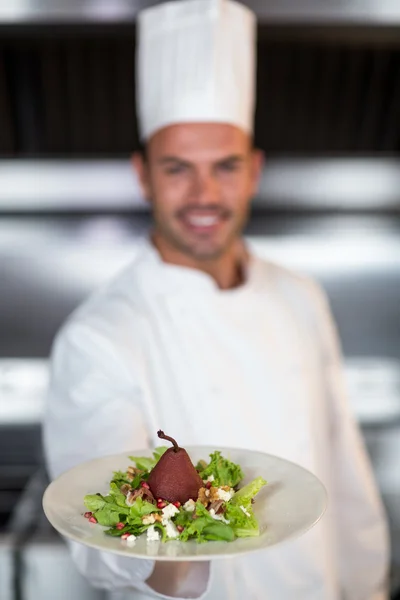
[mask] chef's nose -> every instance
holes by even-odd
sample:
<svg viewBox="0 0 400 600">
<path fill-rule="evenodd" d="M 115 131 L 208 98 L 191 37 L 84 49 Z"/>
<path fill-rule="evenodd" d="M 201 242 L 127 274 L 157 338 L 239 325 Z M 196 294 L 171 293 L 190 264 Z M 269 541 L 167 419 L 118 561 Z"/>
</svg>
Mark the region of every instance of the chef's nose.
<svg viewBox="0 0 400 600">
<path fill-rule="evenodd" d="M 215 177 L 212 172 L 206 172 L 198 173 L 196 178 L 195 189 L 196 201 L 200 204 L 206 205 L 213 204 L 217 202 L 219 198 L 219 188 L 218 183 Z"/>
</svg>

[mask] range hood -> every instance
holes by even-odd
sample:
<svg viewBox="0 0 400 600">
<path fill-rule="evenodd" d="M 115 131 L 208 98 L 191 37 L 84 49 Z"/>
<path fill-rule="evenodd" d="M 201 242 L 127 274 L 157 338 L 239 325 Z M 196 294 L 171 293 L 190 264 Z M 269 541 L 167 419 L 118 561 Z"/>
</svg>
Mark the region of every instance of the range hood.
<svg viewBox="0 0 400 600">
<path fill-rule="evenodd" d="M 244 3 L 255 11 L 260 22 L 265 23 L 305 24 L 316 23 L 320 24 L 333 23 L 340 25 L 400 25 L 400 3 L 396 0 L 316 0 L 245 0 Z M 12 0 L 12 2 L 4 3 L 0 6 L 0 22 L 4 24 L 77 23 L 125 23 L 134 21 L 139 10 L 145 7 L 160 3 L 154 0 Z"/>
<path fill-rule="evenodd" d="M 315 209 L 397 211 L 400 205 L 400 0 L 247 0 L 246 4 L 257 12 L 260 23 L 257 63 L 257 107 L 255 121 L 255 144 L 265 152 L 266 164 L 256 205 L 286 209 L 299 206 Z M 73 210 L 127 210 L 144 207 L 136 181 L 132 177 L 128 162 L 129 154 L 139 146 L 135 113 L 135 21 L 138 10 L 157 2 L 146 0 L 15 0 L 0 3 L 0 137 L 0 211 L 61 210 L 67 194 Z"/>
</svg>

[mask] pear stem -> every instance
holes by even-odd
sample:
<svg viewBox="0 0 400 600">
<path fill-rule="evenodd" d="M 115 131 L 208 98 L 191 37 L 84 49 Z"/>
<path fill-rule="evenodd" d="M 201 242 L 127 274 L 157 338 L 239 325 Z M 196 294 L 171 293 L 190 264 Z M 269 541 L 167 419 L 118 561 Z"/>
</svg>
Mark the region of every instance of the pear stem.
<svg viewBox="0 0 400 600">
<path fill-rule="evenodd" d="M 172 438 L 166 435 L 165 434 L 162 430 L 158 430 L 157 434 L 160 439 L 163 439 L 169 441 L 173 444 L 173 448 L 174 452 L 178 452 L 179 448 L 179 447 L 176 441 Z"/>
</svg>

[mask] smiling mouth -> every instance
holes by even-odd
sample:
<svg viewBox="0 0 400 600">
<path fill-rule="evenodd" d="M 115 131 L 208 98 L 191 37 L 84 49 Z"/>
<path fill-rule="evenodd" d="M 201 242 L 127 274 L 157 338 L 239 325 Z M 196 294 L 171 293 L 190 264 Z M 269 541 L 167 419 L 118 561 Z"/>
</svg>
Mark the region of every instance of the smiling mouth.
<svg viewBox="0 0 400 600">
<path fill-rule="evenodd" d="M 225 221 L 226 221 L 229 215 L 220 210 L 216 211 L 215 209 L 211 211 L 208 211 L 204 210 L 189 210 L 182 212 L 182 214 L 178 215 L 182 223 L 188 228 L 194 231 L 206 233 L 214 231 Z"/>
<path fill-rule="evenodd" d="M 194 227 L 211 227 L 215 225 L 220 222 L 220 217 L 213 215 L 188 215 L 185 220 L 188 224 Z"/>
</svg>

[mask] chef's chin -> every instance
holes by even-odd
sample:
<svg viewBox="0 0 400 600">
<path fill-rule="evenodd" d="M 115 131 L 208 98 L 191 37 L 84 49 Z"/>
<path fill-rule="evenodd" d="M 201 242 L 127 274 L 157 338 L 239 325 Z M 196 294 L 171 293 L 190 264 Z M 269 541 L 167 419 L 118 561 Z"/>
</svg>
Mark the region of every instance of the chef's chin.
<svg viewBox="0 0 400 600">
<path fill-rule="evenodd" d="M 231 233 L 231 235 L 221 236 L 201 236 L 177 240 L 181 251 L 187 256 L 199 262 L 208 262 L 217 260 L 221 258 L 230 251 L 237 238 L 236 234 Z"/>
<path fill-rule="evenodd" d="M 217 260 L 221 258 L 227 250 L 223 247 L 214 246 L 216 247 L 209 247 L 195 246 L 186 249 L 188 250 L 185 252 L 198 262 L 209 262 Z"/>
<path fill-rule="evenodd" d="M 223 228 L 214 235 L 186 235 L 176 239 L 180 246 L 181 251 L 191 258 L 199 262 L 210 262 L 219 260 L 230 253 L 236 246 L 238 240 L 241 236 L 242 226 Z"/>
</svg>

